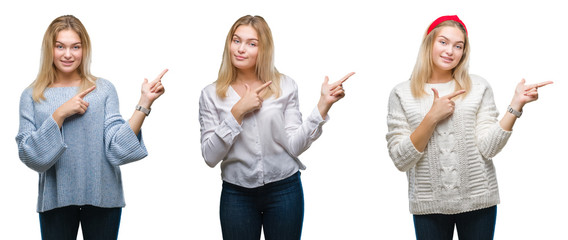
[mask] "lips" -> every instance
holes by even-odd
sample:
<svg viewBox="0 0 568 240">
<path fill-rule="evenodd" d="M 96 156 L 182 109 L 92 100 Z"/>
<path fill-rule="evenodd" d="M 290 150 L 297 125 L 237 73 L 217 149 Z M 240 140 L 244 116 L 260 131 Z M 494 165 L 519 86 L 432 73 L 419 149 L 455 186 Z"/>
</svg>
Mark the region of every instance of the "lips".
<svg viewBox="0 0 568 240">
<path fill-rule="evenodd" d="M 236 56 L 234 57 L 238 60 L 244 60 L 247 58 L 243 56 Z"/>
<path fill-rule="evenodd" d="M 441 57 L 444 62 L 448 62 L 449 63 L 453 62 L 454 59 L 450 57 Z"/>
<path fill-rule="evenodd" d="M 65 66 L 69 66 L 73 65 L 74 61 L 61 61 L 61 63 Z"/>
</svg>

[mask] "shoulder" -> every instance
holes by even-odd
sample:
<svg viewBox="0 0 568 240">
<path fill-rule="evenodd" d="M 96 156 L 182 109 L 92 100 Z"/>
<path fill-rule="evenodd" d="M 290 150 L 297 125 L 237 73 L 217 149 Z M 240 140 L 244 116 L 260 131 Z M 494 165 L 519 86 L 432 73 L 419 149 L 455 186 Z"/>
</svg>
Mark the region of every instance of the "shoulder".
<svg viewBox="0 0 568 240">
<path fill-rule="evenodd" d="M 114 85 L 108 80 L 103 78 L 97 78 L 95 82 L 97 89 L 115 89 Z"/>
<path fill-rule="evenodd" d="M 213 82 L 204 87 L 201 91 L 202 98 L 205 94 L 205 96 L 211 96 L 216 95 L 216 84 L 217 83 Z"/>
<path fill-rule="evenodd" d="M 491 86 L 490 85 L 488 81 L 480 76 L 474 74 L 470 74 L 470 78 L 471 80 L 472 86 L 475 86 L 487 88 Z"/>
<path fill-rule="evenodd" d="M 410 93 L 411 95 L 411 89 L 410 80 L 405 80 L 407 81 L 404 81 L 395 85 L 391 91 L 391 97 L 397 95 L 395 96 L 400 96 L 405 94 L 406 93 Z"/>
<path fill-rule="evenodd" d="M 482 96 L 488 93 L 492 95 L 492 88 L 488 81 L 478 75 L 470 74 L 471 84 L 472 84 L 471 93 Z"/>
<path fill-rule="evenodd" d="M 283 90 L 286 89 L 297 89 L 298 87 L 294 79 L 287 75 L 283 74 L 282 74 L 280 78 L 280 86 Z"/>
</svg>

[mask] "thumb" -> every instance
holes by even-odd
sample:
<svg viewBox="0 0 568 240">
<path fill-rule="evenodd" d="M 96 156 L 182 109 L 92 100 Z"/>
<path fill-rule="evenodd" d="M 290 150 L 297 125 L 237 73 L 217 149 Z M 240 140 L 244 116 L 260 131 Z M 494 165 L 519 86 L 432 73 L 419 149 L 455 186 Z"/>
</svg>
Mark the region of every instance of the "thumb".
<svg viewBox="0 0 568 240">
<path fill-rule="evenodd" d="M 432 90 L 434 94 L 434 99 L 439 99 L 439 95 L 437 89 L 433 88 L 432 89 Z"/>
<path fill-rule="evenodd" d="M 147 84 L 148 83 L 148 79 L 146 78 L 144 78 L 144 82 L 142 83 Z"/>
<path fill-rule="evenodd" d="M 328 85 L 329 79 L 329 77 L 327 76 L 325 76 L 324 83 L 326 85 Z"/>
<path fill-rule="evenodd" d="M 245 88 L 245 90 L 247 93 L 250 92 L 250 86 L 249 88 L 248 84 L 244 84 Z"/>
</svg>

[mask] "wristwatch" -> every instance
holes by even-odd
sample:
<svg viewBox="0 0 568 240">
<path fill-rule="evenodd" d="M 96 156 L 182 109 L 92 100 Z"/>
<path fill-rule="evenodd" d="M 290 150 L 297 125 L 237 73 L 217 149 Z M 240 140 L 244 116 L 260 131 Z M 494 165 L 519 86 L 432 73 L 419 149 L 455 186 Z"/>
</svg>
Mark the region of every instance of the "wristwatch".
<svg viewBox="0 0 568 240">
<path fill-rule="evenodd" d="M 151 110 L 152 109 L 148 109 L 143 107 L 139 105 L 137 105 L 135 109 L 142 112 L 147 116 L 150 114 Z"/>
<path fill-rule="evenodd" d="M 509 105 L 507 111 L 512 114 L 516 116 L 518 118 L 520 118 L 523 112 L 522 113 L 522 109 L 520 112 L 515 110 Z"/>
</svg>

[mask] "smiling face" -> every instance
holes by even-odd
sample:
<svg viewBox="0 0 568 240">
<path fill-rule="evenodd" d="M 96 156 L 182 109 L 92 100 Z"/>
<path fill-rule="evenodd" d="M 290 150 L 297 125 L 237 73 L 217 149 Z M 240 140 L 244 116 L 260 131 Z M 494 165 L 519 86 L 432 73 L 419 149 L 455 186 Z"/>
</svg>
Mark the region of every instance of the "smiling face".
<svg viewBox="0 0 568 240">
<path fill-rule="evenodd" d="M 78 74 L 77 68 L 81 65 L 83 53 L 83 50 L 81 44 L 81 40 L 78 34 L 74 30 L 70 29 L 66 29 L 59 32 L 57 35 L 54 48 L 53 49 L 53 63 L 55 67 L 58 74 L 70 75 L 74 74 Z"/>
<path fill-rule="evenodd" d="M 236 29 L 234 35 L 233 33 L 232 41 L 230 45 L 231 57 L 231 61 L 233 65 L 239 70 L 254 71 L 256 64 L 259 49 L 258 46 L 259 42 L 258 35 L 256 31 L 252 26 L 248 25 L 241 25 Z"/>
<path fill-rule="evenodd" d="M 432 49 L 432 60 L 434 67 L 434 71 L 445 71 L 443 72 L 451 71 L 459 64 L 462 58 L 464 51 L 465 39 L 463 32 L 459 28 L 451 26 L 447 26 L 441 28 L 438 32 L 433 44 Z"/>
</svg>

